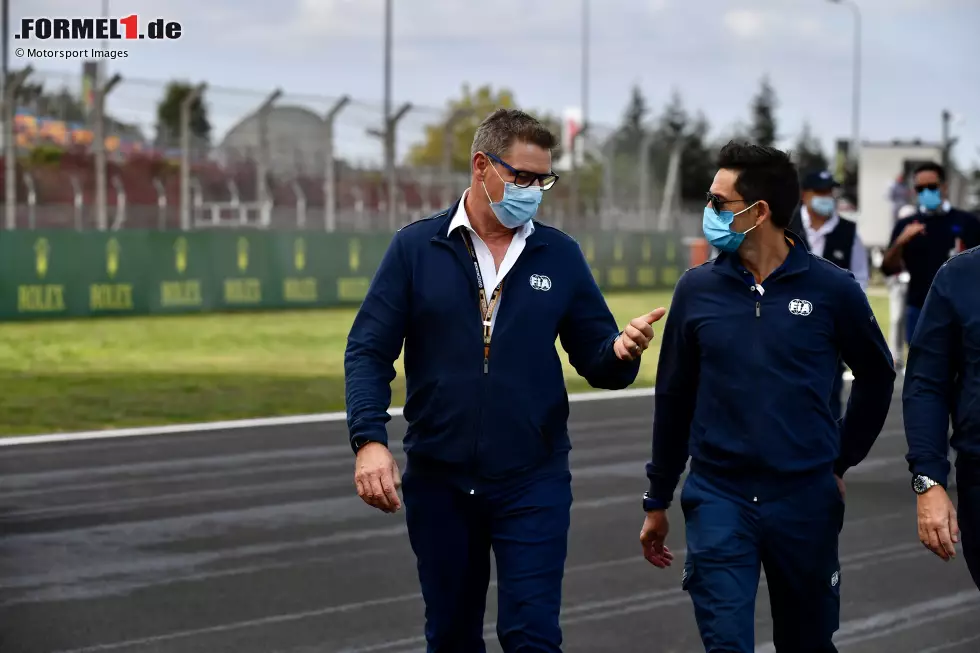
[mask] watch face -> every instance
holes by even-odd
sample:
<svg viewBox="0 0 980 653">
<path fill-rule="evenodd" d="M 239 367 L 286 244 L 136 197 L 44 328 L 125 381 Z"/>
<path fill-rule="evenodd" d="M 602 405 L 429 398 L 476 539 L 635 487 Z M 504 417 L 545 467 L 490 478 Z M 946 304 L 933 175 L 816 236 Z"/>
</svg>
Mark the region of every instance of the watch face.
<svg viewBox="0 0 980 653">
<path fill-rule="evenodd" d="M 919 475 L 914 478 L 912 486 L 914 490 L 917 494 L 921 494 L 928 490 L 932 485 L 926 477 Z"/>
</svg>

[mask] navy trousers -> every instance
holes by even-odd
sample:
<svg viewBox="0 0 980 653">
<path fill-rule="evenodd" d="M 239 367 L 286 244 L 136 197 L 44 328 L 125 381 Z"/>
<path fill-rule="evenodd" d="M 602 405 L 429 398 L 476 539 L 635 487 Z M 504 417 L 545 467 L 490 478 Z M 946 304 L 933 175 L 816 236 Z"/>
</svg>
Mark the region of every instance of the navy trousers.
<svg viewBox="0 0 980 653">
<path fill-rule="evenodd" d="M 797 491 L 772 500 L 759 502 L 727 492 L 707 478 L 692 473 L 685 482 L 680 503 L 685 516 L 688 550 L 681 584 L 692 598 L 697 622 L 706 653 L 753 653 L 755 649 L 755 607 L 761 569 L 765 569 L 774 628 L 773 640 L 778 653 L 836 653 L 832 638 L 839 626 L 841 576 L 838 552 L 838 537 L 843 524 L 844 504 L 831 472 Z"/>
<path fill-rule="evenodd" d="M 504 483 L 468 488 L 467 484 L 440 474 L 418 471 L 410 461 L 401 480 L 410 543 L 417 558 L 417 566 L 425 608 L 425 633 L 428 653 L 485 653 L 484 616 L 490 573 L 490 552 L 492 548 L 496 560 L 498 592 L 497 634 L 504 653 L 561 652 L 562 635 L 559 622 L 563 576 L 572 499 L 570 474 L 566 454 L 562 464 L 551 463 L 546 468 Z"/>
<path fill-rule="evenodd" d="M 956 467 L 957 497 L 957 520 L 961 531 L 962 553 L 975 583 L 980 590 L 980 465 L 976 464 L 964 465 L 958 458 Z"/>
</svg>

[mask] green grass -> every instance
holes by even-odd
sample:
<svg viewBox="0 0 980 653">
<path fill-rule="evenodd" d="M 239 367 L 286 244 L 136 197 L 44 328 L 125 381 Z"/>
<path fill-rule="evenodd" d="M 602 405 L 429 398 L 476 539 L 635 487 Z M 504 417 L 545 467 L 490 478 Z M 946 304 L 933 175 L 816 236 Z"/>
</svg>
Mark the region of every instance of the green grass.
<svg viewBox="0 0 980 653">
<path fill-rule="evenodd" d="M 343 357 L 347 333 L 355 313 L 352 309 L 318 311 L 69 321 L 45 323 L 0 324 L 0 434 L 21 434 L 322 412 L 344 409 Z M 620 325 L 657 307 L 670 305 L 670 292 L 613 294 L 606 298 Z M 648 386 L 654 383 L 659 339 L 645 355 L 636 385 Z M 561 350 L 569 391 L 589 390 L 587 383 L 577 376 Z M 885 297 L 870 297 L 882 328 L 887 329 L 888 309 Z M 403 404 L 404 380 L 399 359 L 393 391 L 393 405 Z"/>
</svg>

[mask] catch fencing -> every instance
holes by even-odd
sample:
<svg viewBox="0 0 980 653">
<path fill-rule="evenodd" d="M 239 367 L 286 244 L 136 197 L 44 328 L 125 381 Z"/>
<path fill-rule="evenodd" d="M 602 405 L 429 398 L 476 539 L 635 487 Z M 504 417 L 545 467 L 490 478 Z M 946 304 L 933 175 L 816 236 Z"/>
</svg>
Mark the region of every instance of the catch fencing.
<svg viewBox="0 0 980 653">
<path fill-rule="evenodd" d="M 5 121 L 11 128 L 6 160 L 18 164 L 4 167 L 5 228 L 78 230 L 250 228 L 337 232 L 388 232 L 448 205 L 469 183 L 467 163 L 459 153 L 469 151 L 457 125 L 484 117 L 409 104 L 398 108 L 387 122 L 381 105 L 341 95 L 295 95 L 272 89 L 261 91 L 204 86 L 198 89 L 212 127 L 208 140 L 192 132 L 190 110 L 177 128 L 158 117 L 158 106 L 167 92 L 165 82 L 114 77 L 105 87 L 94 87 L 82 76 L 31 70 L 27 76 L 8 86 L 16 116 Z M 683 207 L 678 192 L 683 180 L 676 146 L 648 138 L 632 144 L 610 137 L 614 128 L 592 123 L 575 144 L 585 154 L 575 166 L 561 169 L 562 178 L 542 204 L 541 219 L 569 231 L 623 231 L 699 233 L 700 206 Z"/>
</svg>

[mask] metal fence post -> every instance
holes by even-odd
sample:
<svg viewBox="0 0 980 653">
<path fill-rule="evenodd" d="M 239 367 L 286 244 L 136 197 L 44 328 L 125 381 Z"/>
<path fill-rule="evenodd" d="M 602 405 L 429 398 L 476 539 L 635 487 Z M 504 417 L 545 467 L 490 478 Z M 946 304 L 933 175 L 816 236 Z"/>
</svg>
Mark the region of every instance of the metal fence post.
<svg viewBox="0 0 980 653">
<path fill-rule="evenodd" d="M 207 84 L 201 83 L 190 91 L 181 103 L 180 112 L 180 130 L 181 152 L 180 177 L 180 213 L 181 229 L 185 231 L 190 230 L 192 225 L 191 214 L 192 210 L 190 188 L 191 183 L 190 168 L 191 131 L 190 123 L 191 119 L 191 108 L 193 104 L 204 92 Z"/>
<path fill-rule="evenodd" d="M 257 109 L 259 157 L 256 163 L 257 187 L 257 199 L 260 205 L 262 224 L 268 224 L 271 212 L 268 182 L 268 178 L 271 167 L 271 156 L 268 129 L 268 115 L 274 103 L 283 93 L 281 89 L 275 89 Z"/>
<path fill-rule="evenodd" d="M 457 108 L 447 119 L 444 128 L 444 146 L 442 167 L 443 171 L 443 189 L 442 206 L 447 207 L 452 204 L 454 192 L 453 177 L 453 158 L 455 143 L 455 128 L 462 119 L 470 114 L 472 110 L 465 108 Z"/>
<path fill-rule="evenodd" d="M 108 230 L 107 199 L 107 166 L 105 146 L 106 135 L 105 124 L 105 99 L 108 94 L 121 80 L 120 74 L 115 74 L 103 85 L 97 87 L 95 92 L 94 115 L 94 150 L 96 181 L 96 210 L 97 228 L 101 231 Z"/>
<path fill-rule="evenodd" d="M 641 225 L 644 230 L 649 230 L 648 217 L 650 210 L 650 153 L 655 140 L 655 135 L 652 128 L 648 128 L 641 141 L 639 154 L 640 158 L 639 201 L 639 208 Z"/>
<path fill-rule="evenodd" d="M 397 124 L 412 107 L 412 103 L 405 103 L 392 116 L 385 116 L 383 130 L 367 129 L 368 134 L 382 139 L 384 147 L 384 155 L 385 175 L 387 182 L 386 204 L 387 208 L 389 229 L 394 232 L 398 227 L 396 198 L 397 188 L 396 149 L 396 134 Z"/>
<path fill-rule="evenodd" d="M 5 81 L 4 92 L 2 99 L 4 140 L 5 174 L 5 205 L 6 229 L 11 230 L 16 229 L 16 145 L 14 138 L 13 122 L 16 109 L 16 101 L 17 91 L 34 69 L 30 66 L 26 66 L 25 68 Z"/>
<path fill-rule="evenodd" d="M 680 193 L 680 166 L 682 159 L 684 147 L 684 138 L 678 138 L 672 149 L 666 177 L 658 221 L 658 231 L 666 233 L 670 224 L 670 211 Z"/>
<path fill-rule="evenodd" d="M 336 230 L 336 210 L 337 206 L 336 189 L 336 175 L 334 151 L 334 136 L 335 120 L 340 111 L 349 104 L 351 98 L 345 95 L 340 98 L 327 113 L 325 117 L 324 148 L 324 178 L 323 182 L 324 200 L 324 212 L 325 228 L 328 233 Z"/>
</svg>

